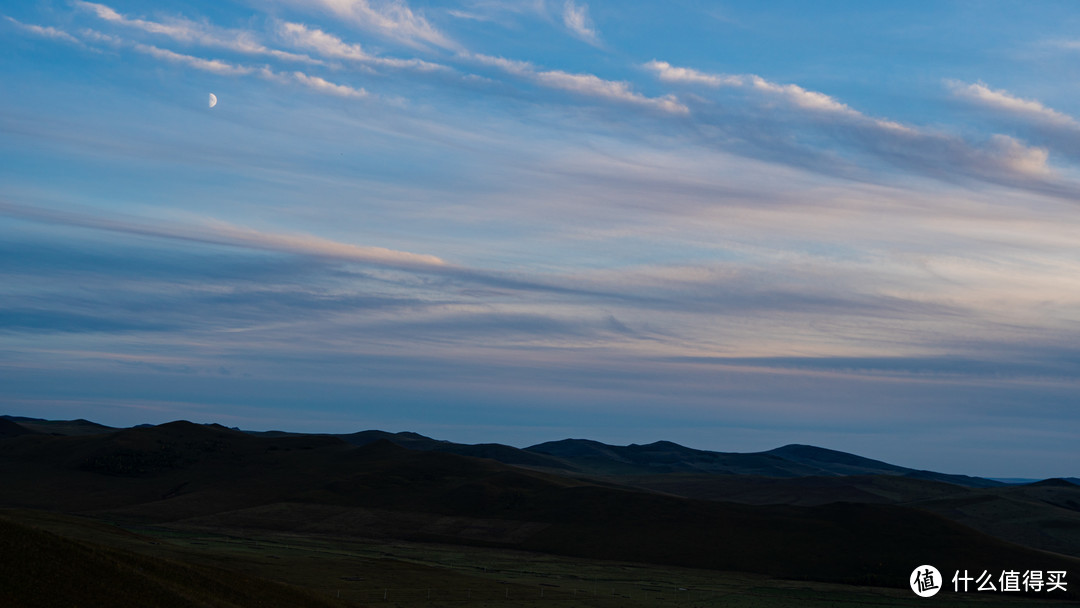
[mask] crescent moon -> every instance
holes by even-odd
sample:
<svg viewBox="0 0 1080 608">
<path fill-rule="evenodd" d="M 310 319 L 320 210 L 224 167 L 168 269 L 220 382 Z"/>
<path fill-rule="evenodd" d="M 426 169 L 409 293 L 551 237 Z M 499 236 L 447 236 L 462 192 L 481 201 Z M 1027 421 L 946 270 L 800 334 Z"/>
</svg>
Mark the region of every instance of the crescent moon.
<svg viewBox="0 0 1080 608">
<path fill-rule="evenodd" d="M 210 92 L 209 96 L 209 100 L 208 104 L 210 108 L 213 108 L 217 103 L 217 96 Z"/>
</svg>

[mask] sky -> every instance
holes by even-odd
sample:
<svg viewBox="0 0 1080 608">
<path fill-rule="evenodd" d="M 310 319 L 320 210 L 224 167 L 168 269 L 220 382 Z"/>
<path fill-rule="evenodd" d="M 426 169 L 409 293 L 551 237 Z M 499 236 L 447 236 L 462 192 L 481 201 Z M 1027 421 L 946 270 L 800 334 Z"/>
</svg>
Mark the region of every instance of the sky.
<svg viewBox="0 0 1080 608">
<path fill-rule="evenodd" d="M 119 426 L 184 419 L 246 428 L 313 432 L 412 431 L 442 439 L 524 446 L 573 436 L 623 444 L 669 440 L 700 449 L 748 453 L 802 442 L 918 468 L 995 477 L 1080 476 L 1080 14 L 1074 2 L 642 2 L 638 0 L 248 0 L 220 1 L 44 0 L 0 5 L 0 409 L 12 415 L 89 420 Z"/>
</svg>

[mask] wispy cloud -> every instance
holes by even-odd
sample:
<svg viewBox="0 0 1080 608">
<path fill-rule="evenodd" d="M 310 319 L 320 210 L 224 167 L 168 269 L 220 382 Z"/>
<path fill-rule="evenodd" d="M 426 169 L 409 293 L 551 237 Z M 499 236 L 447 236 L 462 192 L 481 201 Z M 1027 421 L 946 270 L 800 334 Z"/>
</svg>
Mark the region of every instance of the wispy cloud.
<svg viewBox="0 0 1080 608">
<path fill-rule="evenodd" d="M 981 146 L 959 137 L 866 115 L 828 95 L 792 84 L 780 84 L 755 75 L 714 74 L 673 66 L 666 62 L 654 60 L 643 65 L 664 82 L 713 87 L 732 87 L 755 91 L 770 98 L 783 100 L 793 109 L 802 112 L 813 121 L 828 125 L 834 130 L 828 136 L 843 135 L 843 141 L 890 163 L 943 179 L 961 175 L 995 183 L 1043 191 L 1054 195 L 1075 198 L 1080 197 L 1080 190 L 1059 180 L 1048 164 L 1048 149 L 1028 146 L 1015 138 L 1004 135 L 993 135 Z M 836 132 L 838 126 L 845 130 Z"/>
<path fill-rule="evenodd" d="M 563 8 L 562 17 L 564 25 L 576 36 L 582 40 L 590 44 L 599 45 L 599 35 L 588 15 L 588 6 L 585 4 L 578 4 L 573 0 L 566 0 Z"/>
<path fill-rule="evenodd" d="M 215 220 L 207 220 L 201 225 L 188 225 L 150 221 L 133 218 L 110 218 L 75 212 L 42 209 L 0 202 L 0 214 L 43 222 L 170 239 L 281 252 L 353 262 L 414 269 L 445 268 L 448 264 L 436 256 L 391 250 L 385 248 L 348 244 L 311 235 L 286 234 L 262 232 Z"/>
<path fill-rule="evenodd" d="M 453 9 L 447 10 L 447 14 L 456 18 L 465 20 L 483 22 L 492 22 L 496 21 L 494 17 L 478 13 Z"/>
<path fill-rule="evenodd" d="M 329 81 L 319 76 L 311 75 L 301 71 L 277 72 L 266 66 L 253 70 L 259 77 L 282 85 L 299 84 L 317 92 L 344 98 L 363 99 L 373 97 L 365 88 L 357 88 Z"/>
<path fill-rule="evenodd" d="M 901 125 L 894 122 L 870 118 L 830 96 L 820 92 L 808 90 L 794 84 L 783 84 L 772 82 L 754 74 L 745 75 L 711 74 L 684 67 L 676 67 L 666 62 L 653 60 L 643 65 L 654 72 L 661 81 L 673 83 L 699 84 L 714 87 L 748 87 L 769 95 L 783 99 L 795 107 L 815 112 L 839 115 L 870 121 L 879 126 L 891 129 L 906 129 Z"/>
<path fill-rule="evenodd" d="M 50 26 L 42 26 L 23 23 L 9 16 L 5 16 L 5 19 L 20 28 L 24 30 L 39 36 L 56 40 L 59 40 L 76 44 L 83 44 L 79 40 L 67 32 Z"/>
<path fill-rule="evenodd" d="M 1038 101 L 1017 97 L 1004 90 L 995 90 L 980 82 L 971 84 L 958 81 L 946 81 L 948 86 L 956 97 L 985 108 L 1034 120 L 1055 126 L 1064 127 L 1075 130 L 1080 128 L 1080 122 L 1070 116 L 1047 107 Z"/>
<path fill-rule="evenodd" d="M 362 88 L 355 88 L 330 82 L 318 76 L 312 76 L 299 71 L 293 71 L 292 77 L 302 84 L 317 91 L 342 97 L 353 98 L 364 98 L 369 96 L 368 92 Z"/>
<path fill-rule="evenodd" d="M 313 51 L 323 57 L 357 62 L 365 64 L 396 68 L 404 68 L 425 71 L 448 70 L 447 66 L 415 58 L 404 59 L 371 55 L 358 44 L 345 42 L 339 38 L 320 29 L 298 23 L 282 22 L 279 28 L 279 34 L 292 45 Z"/>
<path fill-rule="evenodd" d="M 496 67 L 507 73 L 526 79 L 546 87 L 575 93 L 587 97 L 625 103 L 649 108 L 671 114 L 689 114 L 689 108 L 672 95 L 657 97 L 649 97 L 634 91 L 629 82 L 606 80 L 592 74 L 572 73 L 559 70 L 542 70 L 528 62 L 480 54 L 468 54 L 468 58 L 481 64 Z"/>
<path fill-rule="evenodd" d="M 165 61 L 224 76 L 241 76 L 254 74 L 264 79 L 284 85 L 295 83 L 318 92 L 339 97 L 359 99 L 373 97 L 366 89 L 333 82 L 324 78 L 297 70 L 284 72 L 278 72 L 265 65 L 260 67 L 232 63 L 219 59 L 210 59 L 181 53 L 151 45 L 134 42 L 88 29 L 80 33 L 86 39 L 120 48 L 130 48 L 140 53 Z"/>
<path fill-rule="evenodd" d="M 367 0 L 315 0 L 300 4 L 319 6 L 332 14 L 364 29 L 415 47 L 431 45 L 448 49 L 459 49 L 459 45 L 429 23 L 424 16 L 413 11 L 404 0 L 385 0 L 374 3 Z"/>
<path fill-rule="evenodd" d="M 187 65 L 196 69 L 222 75 L 241 75 L 253 73 L 254 69 L 249 67 L 236 65 L 217 59 L 207 59 L 179 53 L 151 45 L 137 43 L 131 46 L 137 51 L 165 61 Z"/>
<path fill-rule="evenodd" d="M 700 84 L 717 87 L 722 86 L 743 86 L 745 82 L 742 76 L 708 73 L 690 68 L 673 66 L 666 62 L 655 60 L 643 64 L 646 68 L 654 71 L 659 79 L 666 82 Z"/>
<path fill-rule="evenodd" d="M 177 17 L 167 22 L 160 22 L 124 16 L 106 5 L 76 0 L 74 5 L 95 15 L 102 20 L 126 27 L 138 29 L 148 33 L 165 36 L 177 41 L 187 43 L 216 48 L 221 48 L 244 54 L 267 56 L 282 60 L 309 63 L 321 63 L 308 56 L 270 48 L 260 43 L 254 33 L 244 30 L 226 29 Z"/>
</svg>

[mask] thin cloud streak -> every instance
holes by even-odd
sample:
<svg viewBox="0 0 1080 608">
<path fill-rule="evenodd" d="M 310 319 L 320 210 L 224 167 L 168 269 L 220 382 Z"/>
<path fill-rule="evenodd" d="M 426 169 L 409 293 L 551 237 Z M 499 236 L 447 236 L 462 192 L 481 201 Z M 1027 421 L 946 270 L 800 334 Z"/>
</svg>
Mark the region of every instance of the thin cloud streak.
<svg viewBox="0 0 1080 608">
<path fill-rule="evenodd" d="M 44 209 L 0 201 L 0 215 L 34 221 L 120 233 L 308 256 L 321 259 L 365 264 L 444 277 L 448 280 L 476 283 L 499 289 L 617 299 L 641 299 L 612 292 L 597 291 L 571 284 L 547 283 L 520 278 L 511 274 L 464 267 L 452 264 L 434 255 L 410 253 L 380 247 L 360 246 L 309 235 L 270 233 L 237 226 L 217 220 L 206 220 L 202 225 L 196 225 L 148 221 L 140 218 L 106 217 L 76 212 Z"/>
<path fill-rule="evenodd" d="M 1019 98 L 1004 90 L 993 90 L 983 83 L 968 84 L 958 81 L 948 81 L 947 84 L 956 97 L 985 108 L 1030 119 L 1053 126 L 1066 128 L 1076 131 L 1080 131 L 1080 122 L 1070 116 L 1047 107 L 1038 101 Z"/>
<path fill-rule="evenodd" d="M 956 356 L 893 357 L 822 357 L 807 356 L 803 357 L 673 357 L 670 361 L 709 364 L 725 367 L 802 370 L 833 373 L 841 375 L 903 377 L 932 380 L 940 378 L 981 378 L 993 380 L 1003 380 L 1012 378 L 1049 379 L 1080 382 L 1080 367 L 1073 362 L 1066 362 L 1051 358 L 1039 361 L 1018 361 Z"/>
<path fill-rule="evenodd" d="M 136 43 L 131 46 L 136 51 L 165 61 L 187 65 L 193 68 L 221 75 L 245 75 L 254 72 L 253 68 L 235 65 L 218 59 L 206 59 L 189 55 L 177 53 L 169 50 L 150 45 Z"/>
<path fill-rule="evenodd" d="M 648 97 L 632 90 L 630 82 L 606 80 L 592 74 L 572 73 L 559 70 L 541 70 L 529 62 L 481 54 L 465 54 L 465 58 L 481 64 L 498 68 L 505 72 L 531 81 L 546 87 L 575 93 L 588 97 L 631 104 L 661 111 L 668 114 L 685 115 L 689 113 L 689 108 L 672 95 L 660 97 Z"/>
<path fill-rule="evenodd" d="M 336 84 L 317 76 L 312 76 L 299 71 L 293 71 L 292 76 L 295 80 L 312 89 L 321 92 L 347 98 L 365 98 L 369 96 L 368 92 L 362 88 L 357 89 L 346 85 Z"/>
<path fill-rule="evenodd" d="M 5 16 L 5 19 L 21 29 L 42 37 L 59 40 L 80 45 L 83 43 L 67 32 L 50 26 L 42 26 L 23 23 L 9 16 Z"/>
<path fill-rule="evenodd" d="M 0 202 L 0 213 L 8 216 L 37 221 L 123 233 L 289 253 L 396 268 L 417 270 L 446 268 L 448 264 L 436 256 L 398 251 L 379 247 L 353 245 L 310 235 L 299 235 L 262 232 L 217 221 L 208 221 L 202 226 L 155 223 L 129 218 L 108 218 L 66 211 L 48 210 Z"/>
<path fill-rule="evenodd" d="M 266 80 L 285 85 L 296 83 L 318 92 L 339 97 L 361 99 L 373 97 L 370 93 L 364 89 L 332 82 L 319 76 L 312 75 L 296 70 L 288 72 L 276 72 L 268 66 L 256 67 L 231 63 L 218 59 L 209 59 L 181 53 L 151 45 L 125 40 L 114 36 L 87 29 L 81 33 L 86 39 L 120 48 L 127 47 L 146 55 L 165 61 L 224 76 L 235 76 L 256 75 Z"/>
<path fill-rule="evenodd" d="M 243 30 L 223 29 L 184 19 L 175 19 L 170 23 L 165 23 L 127 17 L 119 13 L 107 5 L 76 0 L 73 5 L 92 13 L 102 20 L 126 27 L 138 29 L 148 33 L 165 36 L 180 42 L 197 44 L 208 47 L 221 48 L 244 54 L 266 56 L 288 61 L 318 64 L 323 63 L 308 56 L 270 48 L 258 42 L 253 33 Z"/>
</svg>

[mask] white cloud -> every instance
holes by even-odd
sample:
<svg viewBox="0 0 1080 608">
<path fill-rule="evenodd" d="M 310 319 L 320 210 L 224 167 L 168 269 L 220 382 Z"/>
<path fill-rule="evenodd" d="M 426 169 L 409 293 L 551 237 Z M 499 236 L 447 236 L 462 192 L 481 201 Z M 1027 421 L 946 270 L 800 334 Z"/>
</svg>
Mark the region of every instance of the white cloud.
<svg viewBox="0 0 1080 608">
<path fill-rule="evenodd" d="M 1045 106 L 1038 101 L 1023 99 L 1012 95 L 1004 90 L 994 90 L 981 83 L 968 84 L 957 81 L 946 81 L 955 96 L 987 108 L 1025 117 L 1054 125 L 1080 129 L 1080 124 L 1074 118 Z"/>
<path fill-rule="evenodd" d="M 723 86 L 742 86 L 744 82 L 743 77 L 737 76 L 705 73 L 691 68 L 676 67 L 666 62 L 652 60 L 643 66 L 654 71 L 659 79 L 666 82 L 671 82 L 695 84 L 702 84 L 716 87 Z"/>
<path fill-rule="evenodd" d="M 258 42 L 253 33 L 242 30 L 217 28 L 208 24 L 182 19 L 172 19 L 169 23 L 165 23 L 126 17 L 106 5 L 76 0 L 75 5 L 93 13 L 103 20 L 123 26 L 138 29 L 145 32 L 165 36 L 181 42 L 225 49 L 244 54 L 268 56 L 283 60 L 310 63 L 322 63 L 307 56 L 270 48 Z"/>
<path fill-rule="evenodd" d="M 594 45 L 599 44 L 599 37 L 588 15 L 588 8 L 586 4 L 578 5 L 572 0 L 566 0 L 562 15 L 564 25 L 580 39 Z"/>
<path fill-rule="evenodd" d="M 555 70 L 540 70 L 528 62 L 472 53 L 469 58 L 482 64 L 500 68 L 506 72 L 532 81 L 547 87 L 576 93 L 584 96 L 637 105 L 672 114 L 689 114 L 689 109 L 674 96 L 649 97 L 633 91 L 628 82 L 607 80 L 591 74 L 578 74 Z"/>
<path fill-rule="evenodd" d="M 459 45 L 440 32 L 421 15 L 416 13 L 402 0 L 384 0 L 375 6 L 368 0 L 315 0 L 309 2 L 293 1 L 306 6 L 312 4 L 318 5 L 335 15 L 368 30 L 413 46 L 433 45 L 449 49 L 458 49 Z"/>
<path fill-rule="evenodd" d="M 351 61 L 394 68 L 414 69 L 424 71 L 448 70 L 448 67 L 419 59 L 404 59 L 375 56 L 367 52 L 358 44 L 347 43 L 335 36 L 316 28 L 312 28 L 300 23 L 283 22 L 279 27 L 279 34 L 292 45 L 311 50 L 324 57 Z"/>
<path fill-rule="evenodd" d="M 358 89 L 330 82 L 320 77 L 308 75 L 300 71 L 296 71 L 292 73 L 294 79 L 304 85 L 317 91 L 341 97 L 356 98 L 364 98 L 369 96 L 368 92 L 362 88 Z"/>
<path fill-rule="evenodd" d="M 9 16 L 5 16 L 6 19 L 15 25 L 24 30 L 43 37 L 64 41 L 77 44 L 82 44 L 79 40 L 67 32 L 50 26 L 41 26 L 23 23 Z"/>
<path fill-rule="evenodd" d="M 372 95 L 363 88 L 356 88 L 328 81 L 322 77 L 310 75 L 300 71 L 286 72 L 277 72 L 264 65 L 256 71 L 257 75 L 264 79 L 286 86 L 298 83 L 315 91 L 343 98 L 367 98 Z"/>
<path fill-rule="evenodd" d="M 293 44 L 313 50 L 326 57 L 359 61 L 370 61 L 374 57 L 365 51 L 359 44 L 347 44 L 340 39 L 317 28 L 309 28 L 303 24 L 298 23 L 284 22 L 279 26 L 279 33 Z"/>
<path fill-rule="evenodd" d="M 685 114 L 689 112 L 688 108 L 671 95 L 655 98 L 648 97 L 632 91 L 629 84 L 625 82 L 605 80 L 591 74 L 576 74 L 555 70 L 538 72 L 533 77 L 540 83 L 550 87 L 574 92 L 588 96 L 603 98 L 639 105 L 675 114 Z"/>
<path fill-rule="evenodd" d="M 783 97 L 793 104 L 804 109 L 825 112 L 831 112 L 856 116 L 861 114 L 848 106 L 823 93 L 807 90 L 793 84 L 782 85 L 764 79 L 755 75 L 747 77 L 750 83 L 755 89 Z"/>
</svg>

